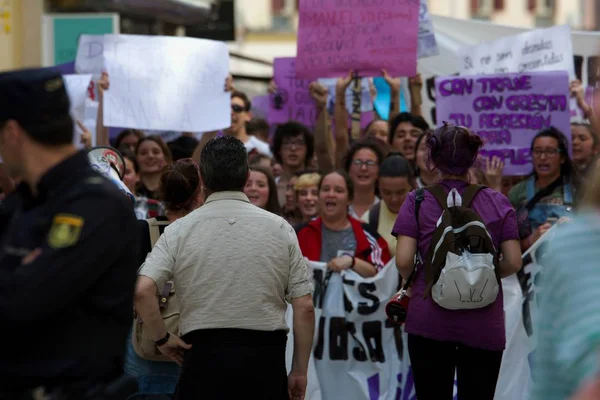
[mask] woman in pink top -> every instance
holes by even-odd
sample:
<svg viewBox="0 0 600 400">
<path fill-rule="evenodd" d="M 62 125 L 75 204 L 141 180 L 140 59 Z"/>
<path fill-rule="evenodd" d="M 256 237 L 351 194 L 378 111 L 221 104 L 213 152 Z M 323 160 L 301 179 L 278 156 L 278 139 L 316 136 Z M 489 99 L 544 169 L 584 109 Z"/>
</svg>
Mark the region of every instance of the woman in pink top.
<svg viewBox="0 0 600 400">
<path fill-rule="evenodd" d="M 414 278 L 405 329 L 408 334 L 408 348 L 414 376 L 416 393 L 418 400 L 449 400 L 453 398 L 454 373 L 456 369 L 458 380 L 458 399 L 493 400 L 505 342 L 505 334 L 502 289 L 493 303 L 485 307 L 467 310 L 452 310 L 443 308 L 433 301 L 431 295 L 424 296 L 426 287 L 424 268 L 419 264 Z M 429 156 L 428 164 L 438 169 L 441 175 L 440 185 L 447 194 L 455 188 L 461 195 L 469 183 L 469 169 L 474 163 L 482 144 L 481 139 L 465 128 L 446 124 L 426 136 Z M 397 237 L 396 262 L 403 279 L 407 280 L 414 268 L 414 258 L 417 251 L 426 259 L 433 234 L 442 213 L 442 209 L 432 194 L 425 189 L 418 216 L 418 224 L 415 215 L 415 191 L 411 192 L 399 212 L 393 231 Z M 499 270 L 500 277 L 505 277 L 517 272 L 521 266 L 521 254 L 516 215 L 510 203 L 503 194 L 485 187 L 476 194 L 470 207 L 479 214 L 485 224 L 495 246 L 502 254 Z"/>
</svg>

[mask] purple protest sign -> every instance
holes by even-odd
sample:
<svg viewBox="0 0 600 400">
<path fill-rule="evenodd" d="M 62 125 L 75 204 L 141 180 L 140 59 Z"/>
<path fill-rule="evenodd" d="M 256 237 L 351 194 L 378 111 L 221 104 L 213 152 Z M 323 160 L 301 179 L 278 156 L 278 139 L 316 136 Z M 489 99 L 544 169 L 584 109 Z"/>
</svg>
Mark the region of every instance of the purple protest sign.
<svg viewBox="0 0 600 400">
<path fill-rule="evenodd" d="M 453 76 L 436 78 L 436 105 L 438 126 L 444 121 L 469 128 L 482 137 L 485 143 L 481 155 L 489 157 L 498 156 L 505 161 L 504 175 L 528 175 L 532 169 L 530 151 L 531 141 L 538 132 L 552 126 L 562 131 L 570 142 L 569 80 L 567 71 L 553 71 L 551 72 L 538 72 L 475 76 Z"/>
<path fill-rule="evenodd" d="M 277 87 L 277 93 L 270 96 L 270 102 L 268 116 L 268 123 L 285 123 L 289 121 L 297 121 L 309 127 L 315 127 L 318 116 L 318 112 L 314 101 L 310 95 L 308 88 L 311 81 L 309 80 L 296 78 L 296 59 L 292 57 L 290 58 L 276 58 L 274 61 L 274 80 Z"/>
<path fill-rule="evenodd" d="M 345 76 L 350 69 L 355 70 L 360 77 L 381 76 L 381 69 L 385 67 L 391 76 L 415 76 L 416 70 L 420 0 L 372 0 L 368 1 L 346 0 L 299 0 L 299 19 L 296 75 L 301 78 L 312 79 Z"/>
</svg>

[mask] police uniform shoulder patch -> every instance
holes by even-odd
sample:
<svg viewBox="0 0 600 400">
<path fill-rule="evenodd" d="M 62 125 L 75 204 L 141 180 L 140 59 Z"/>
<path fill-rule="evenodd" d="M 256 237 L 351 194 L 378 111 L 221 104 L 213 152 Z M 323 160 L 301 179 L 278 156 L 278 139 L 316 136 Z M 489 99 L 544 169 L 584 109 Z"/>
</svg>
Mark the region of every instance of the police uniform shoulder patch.
<svg viewBox="0 0 600 400">
<path fill-rule="evenodd" d="M 54 216 L 47 240 L 50 247 L 56 249 L 69 247 L 77 243 L 79 239 L 84 222 L 84 219 L 79 216 L 68 214 L 58 214 Z"/>
</svg>

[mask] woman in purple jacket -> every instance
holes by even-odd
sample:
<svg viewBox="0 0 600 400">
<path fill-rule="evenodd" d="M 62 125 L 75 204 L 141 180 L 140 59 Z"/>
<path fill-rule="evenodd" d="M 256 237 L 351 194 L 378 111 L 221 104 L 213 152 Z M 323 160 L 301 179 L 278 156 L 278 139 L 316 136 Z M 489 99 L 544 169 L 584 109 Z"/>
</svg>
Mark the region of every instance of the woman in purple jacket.
<svg viewBox="0 0 600 400">
<path fill-rule="evenodd" d="M 426 295 L 425 269 L 418 264 L 413 282 L 405 329 L 408 334 L 408 348 L 414 376 L 416 393 L 418 400 L 448 400 L 453 398 L 454 376 L 457 371 L 458 399 L 493 400 L 505 342 L 505 333 L 502 288 L 493 303 L 482 308 L 453 310 L 442 307 L 432 300 L 431 294 Z M 447 124 L 426 135 L 429 168 L 437 168 L 441 175 L 440 185 L 447 194 L 455 188 L 461 195 L 469 185 L 469 169 L 474 163 L 483 143 L 479 137 L 463 127 Z M 400 273 L 405 281 L 414 270 L 414 258 L 417 251 L 426 260 L 433 234 L 442 213 L 442 209 L 432 194 L 426 189 L 417 216 L 415 216 L 415 192 L 411 192 L 400 211 L 392 233 L 397 236 L 396 262 Z M 516 215 L 510 203 L 503 194 L 486 187 L 477 193 L 470 207 L 479 214 L 486 226 L 495 248 L 502 254 L 497 272 L 501 278 L 514 274 L 521 268 L 521 254 Z"/>
</svg>

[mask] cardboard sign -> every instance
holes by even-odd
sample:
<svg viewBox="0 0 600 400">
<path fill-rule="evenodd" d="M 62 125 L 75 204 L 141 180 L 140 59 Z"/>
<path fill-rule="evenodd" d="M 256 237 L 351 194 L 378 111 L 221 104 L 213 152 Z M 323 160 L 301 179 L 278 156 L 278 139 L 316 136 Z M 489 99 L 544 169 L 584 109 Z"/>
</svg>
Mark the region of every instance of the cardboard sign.
<svg viewBox="0 0 600 400">
<path fill-rule="evenodd" d="M 507 36 L 494 41 L 460 48 L 457 53 L 459 73 L 463 75 L 475 75 L 509 73 L 521 73 L 535 71 L 568 71 L 570 79 L 575 79 L 575 73 L 573 57 L 573 48 L 571 38 L 571 31 L 569 25 L 563 25 L 550 28 L 529 31 L 516 35 Z"/>
<path fill-rule="evenodd" d="M 110 75 L 111 84 L 110 89 L 104 95 L 104 125 L 146 130 L 200 132 L 228 128 L 231 124 L 230 94 L 224 91 L 224 86 L 228 75 L 229 57 L 227 44 L 209 40 L 180 37 L 143 36 L 133 35 L 105 35 L 104 40 L 104 63 Z"/>
<path fill-rule="evenodd" d="M 352 68 L 362 77 L 376 76 L 381 75 L 381 69 L 385 68 L 393 76 L 414 76 L 416 71 L 417 44 L 420 0 L 372 0 L 368 1 L 340 0 L 299 0 L 299 19 L 296 75 L 300 78 L 312 79 L 345 76 Z"/>
<path fill-rule="evenodd" d="M 436 101 L 438 126 L 442 125 L 444 121 L 469 128 L 483 138 L 485 145 L 480 154 L 487 157 L 497 156 L 503 159 L 505 164 L 504 175 L 525 175 L 531 173 L 531 161 L 530 148 L 533 137 L 540 131 L 553 126 L 562 131 L 570 142 L 569 80 L 566 71 L 508 74 L 481 76 L 460 76 L 438 77 L 435 82 L 436 88 Z"/>
</svg>

